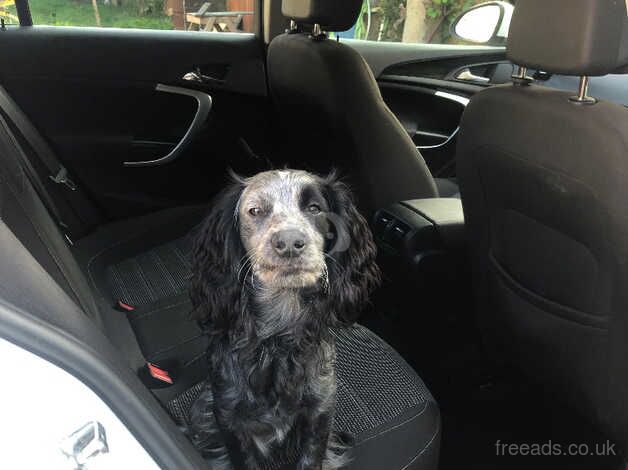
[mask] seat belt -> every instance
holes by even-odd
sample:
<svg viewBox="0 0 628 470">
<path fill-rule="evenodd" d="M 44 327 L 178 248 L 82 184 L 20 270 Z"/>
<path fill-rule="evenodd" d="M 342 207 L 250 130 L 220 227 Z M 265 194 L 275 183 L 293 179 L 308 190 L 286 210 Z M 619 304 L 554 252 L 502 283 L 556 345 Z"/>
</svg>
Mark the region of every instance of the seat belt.
<svg viewBox="0 0 628 470">
<path fill-rule="evenodd" d="M 0 85 L 0 109 L 19 132 L 48 172 L 48 179 L 58 185 L 62 186 L 62 196 L 73 213 L 72 215 L 82 226 L 83 232 L 103 222 L 93 205 L 88 201 L 86 196 L 69 176 L 68 171 L 58 159 L 49 145 L 8 93 L 4 87 Z M 45 186 L 32 164 L 28 168 L 29 175 L 40 180 L 38 184 L 33 182 L 36 188 L 41 188 Z M 24 161 L 30 163 L 27 155 L 22 155 Z M 52 196 L 48 192 L 48 198 L 53 201 Z"/>
<path fill-rule="evenodd" d="M 58 160 L 48 145 L 34 127 L 30 121 L 8 94 L 5 88 L 0 85 L 0 108 L 15 125 L 37 154 L 50 173 L 49 178 L 56 183 L 64 185 L 71 191 L 75 191 L 77 187 L 74 183 L 68 176 L 67 170 Z"/>
<path fill-rule="evenodd" d="M 59 228 L 64 235 L 69 244 L 72 245 L 73 243 L 69 233 L 67 224 L 62 219 L 60 212 L 51 196 L 43 185 L 31 163 L 27 158 L 5 119 L 0 114 L 0 138 L 13 147 L 15 154 L 19 157 L 17 163 L 35 189 L 49 213 L 53 217 Z M 11 158 L 7 154 L 4 158 Z"/>
</svg>

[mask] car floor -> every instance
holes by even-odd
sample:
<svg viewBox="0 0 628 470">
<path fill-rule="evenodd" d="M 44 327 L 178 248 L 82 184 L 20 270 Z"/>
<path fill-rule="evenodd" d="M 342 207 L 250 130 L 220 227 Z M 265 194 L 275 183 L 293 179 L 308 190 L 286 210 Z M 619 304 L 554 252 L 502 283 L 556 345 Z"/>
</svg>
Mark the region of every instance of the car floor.
<svg viewBox="0 0 628 470">
<path fill-rule="evenodd" d="M 385 293 L 379 295 L 371 311 L 365 314 L 360 322 L 381 336 L 400 352 L 424 380 L 440 405 L 443 430 L 440 465 L 441 470 L 466 469 L 503 469 L 512 470 L 536 468 L 540 469 L 613 470 L 625 469 L 618 455 L 598 456 L 511 456 L 505 447 L 498 451 L 498 444 L 524 444 L 540 446 L 546 443 L 545 452 L 552 445 L 560 445 L 561 452 L 569 448 L 570 444 L 586 444 L 590 452 L 603 451 L 607 440 L 560 402 L 560 398 L 544 393 L 543 388 L 527 382 L 521 375 L 509 370 L 500 370 L 492 365 L 483 352 L 469 307 L 463 309 L 464 300 L 472 297 L 459 293 L 451 298 L 456 299 L 438 309 L 402 300 L 396 294 L 397 304 L 394 310 L 379 307 L 392 304 Z M 398 311 L 400 301 L 407 306 L 403 314 Z M 415 306 L 408 310 L 407 305 Z"/>
</svg>

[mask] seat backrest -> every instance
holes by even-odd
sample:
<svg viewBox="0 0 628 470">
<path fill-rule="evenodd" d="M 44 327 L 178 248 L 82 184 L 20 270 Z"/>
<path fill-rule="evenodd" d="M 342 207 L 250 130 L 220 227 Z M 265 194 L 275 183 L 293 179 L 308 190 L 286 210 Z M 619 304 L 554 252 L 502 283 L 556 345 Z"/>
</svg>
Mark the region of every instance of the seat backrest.
<svg viewBox="0 0 628 470">
<path fill-rule="evenodd" d="M 23 168 L 24 157 L 18 154 L 23 151 L 4 118 L 0 115 L 0 219 L 28 250 L 37 261 L 61 287 L 97 324 L 101 324 L 96 302 L 91 292 L 88 282 L 70 250 L 70 240 L 66 238 L 48 210 L 31 181 L 31 176 Z"/>
<path fill-rule="evenodd" d="M 622 44 L 628 16 L 625 2 L 590 0 L 522 0 L 517 3 L 510 34 L 508 50 L 510 60 L 523 66 L 515 84 L 491 88 L 475 96 L 464 113 L 458 147 L 458 173 L 471 249 L 481 325 L 495 354 L 518 366 L 569 401 L 621 444 L 624 450 L 628 449 L 628 410 L 625 399 L 628 387 L 628 108 L 587 98 L 585 77 L 579 95 L 537 86 L 524 76 L 526 65 L 552 73 L 602 76 L 628 63 Z"/>
<path fill-rule="evenodd" d="M 78 180 L 70 175 L 66 167 L 60 162 L 52 148 L 2 85 L 0 85 L 0 115 L 19 145 L 21 154 L 20 159 L 21 163 L 35 187 L 42 200 L 53 217 L 63 227 L 66 234 L 76 238 L 82 237 L 105 221 L 99 210 L 90 200 L 86 192 L 77 184 Z"/>
<path fill-rule="evenodd" d="M 421 155 L 403 127 L 385 103 L 372 72 L 360 54 L 351 47 L 329 39 L 323 33 L 317 34 L 319 27 L 329 31 L 347 30 L 355 23 L 362 4 L 362 0 L 283 0 L 283 14 L 304 26 L 317 25 L 311 34 L 296 29 L 279 36 L 271 42 L 268 52 L 268 72 L 270 89 L 281 123 L 281 140 L 293 156 L 294 164 L 299 164 L 299 159 L 317 163 L 317 172 L 340 164 L 349 174 L 354 173 L 356 189 L 364 206 L 374 209 L 402 200 L 437 197 L 437 191 L 434 181 Z"/>
</svg>

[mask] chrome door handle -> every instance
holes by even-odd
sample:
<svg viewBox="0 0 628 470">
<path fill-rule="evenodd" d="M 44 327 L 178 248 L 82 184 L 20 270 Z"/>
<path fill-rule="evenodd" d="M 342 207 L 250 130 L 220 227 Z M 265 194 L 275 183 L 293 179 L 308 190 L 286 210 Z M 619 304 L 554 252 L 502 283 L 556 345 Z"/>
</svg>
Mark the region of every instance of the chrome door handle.
<svg viewBox="0 0 628 470">
<path fill-rule="evenodd" d="M 206 75 L 201 72 L 200 67 L 195 70 L 187 73 L 183 75 L 182 79 L 186 81 L 198 82 L 199 83 L 210 84 L 223 85 L 225 82 L 225 80 Z"/>
<path fill-rule="evenodd" d="M 469 68 L 465 68 L 456 75 L 455 79 L 463 81 L 482 83 L 490 83 L 490 78 L 473 74 Z"/>
</svg>

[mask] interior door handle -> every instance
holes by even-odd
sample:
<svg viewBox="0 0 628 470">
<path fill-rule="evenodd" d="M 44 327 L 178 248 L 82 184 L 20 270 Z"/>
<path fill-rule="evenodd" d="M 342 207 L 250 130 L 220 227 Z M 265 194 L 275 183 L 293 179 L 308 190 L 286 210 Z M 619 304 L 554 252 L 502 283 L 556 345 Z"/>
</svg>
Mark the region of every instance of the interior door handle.
<svg viewBox="0 0 628 470">
<path fill-rule="evenodd" d="M 213 77 L 202 73 L 199 67 L 195 70 L 187 73 L 183 75 L 182 79 L 186 81 L 190 81 L 199 83 L 210 84 L 223 85 L 226 80 Z"/>
<path fill-rule="evenodd" d="M 455 79 L 463 81 L 482 83 L 490 83 L 490 78 L 473 74 L 469 68 L 465 68 L 456 75 Z"/>
</svg>

